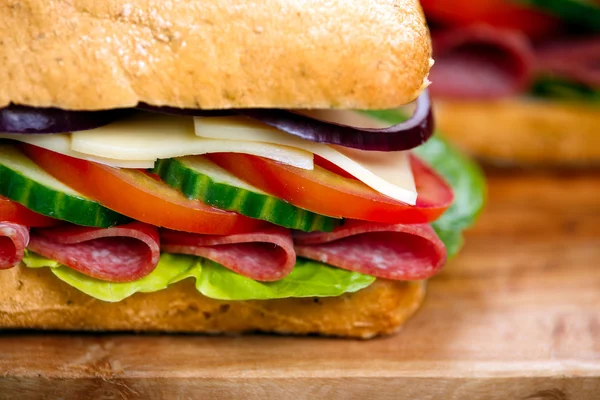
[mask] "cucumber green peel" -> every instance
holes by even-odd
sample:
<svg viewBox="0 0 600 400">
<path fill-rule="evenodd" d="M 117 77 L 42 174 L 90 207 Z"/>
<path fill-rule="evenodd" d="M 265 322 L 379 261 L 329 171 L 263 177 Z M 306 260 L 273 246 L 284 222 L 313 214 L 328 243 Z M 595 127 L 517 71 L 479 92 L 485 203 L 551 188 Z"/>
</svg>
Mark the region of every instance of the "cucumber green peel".
<svg viewBox="0 0 600 400">
<path fill-rule="evenodd" d="M 514 0 L 517 2 L 544 10 L 567 22 L 593 31 L 600 32 L 600 7 L 591 1 L 575 0 Z"/>
<path fill-rule="evenodd" d="M 73 223 L 79 225 L 104 228 L 131 221 L 130 219 L 105 207 L 75 191 L 50 175 L 21 152 L 17 147 L 7 144 L 0 144 L 0 194 L 15 201 L 40 214 Z"/>
<path fill-rule="evenodd" d="M 209 205 L 222 209 L 236 212 L 249 217 L 263 220 L 285 227 L 305 231 L 331 231 L 341 224 L 341 220 L 321 215 L 295 206 L 283 200 L 269 194 L 241 180 L 202 156 L 188 156 L 179 158 L 158 160 L 153 171 L 165 182 L 181 192 L 188 198 L 200 200 Z"/>
</svg>

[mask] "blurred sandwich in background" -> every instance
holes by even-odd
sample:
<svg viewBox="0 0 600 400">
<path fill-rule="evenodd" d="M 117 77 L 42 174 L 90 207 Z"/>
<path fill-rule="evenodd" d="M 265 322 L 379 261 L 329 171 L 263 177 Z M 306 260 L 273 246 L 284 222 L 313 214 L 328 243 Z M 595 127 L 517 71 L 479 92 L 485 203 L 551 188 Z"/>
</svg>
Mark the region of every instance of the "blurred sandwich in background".
<svg viewBox="0 0 600 400">
<path fill-rule="evenodd" d="M 539 165 L 600 165 L 600 2 L 596 0 L 422 0 L 422 4 L 433 31 L 434 58 L 436 63 L 431 72 L 432 92 L 436 99 L 438 125 L 451 140 L 482 159 L 501 163 Z"/>
</svg>

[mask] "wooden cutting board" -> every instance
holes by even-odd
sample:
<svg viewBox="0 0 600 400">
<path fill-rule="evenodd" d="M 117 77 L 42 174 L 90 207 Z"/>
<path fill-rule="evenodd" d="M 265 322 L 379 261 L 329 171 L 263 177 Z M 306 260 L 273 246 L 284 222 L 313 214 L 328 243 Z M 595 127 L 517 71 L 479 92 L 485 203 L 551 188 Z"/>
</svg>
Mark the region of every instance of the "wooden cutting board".
<svg viewBox="0 0 600 400">
<path fill-rule="evenodd" d="M 573 173 L 512 172 L 490 171 L 489 205 L 475 228 L 469 233 L 464 251 L 437 277 L 430 282 L 428 296 L 422 309 L 398 335 L 366 342 L 315 338 L 291 338 L 262 335 L 235 337 L 34 334 L 12 333 L 0 335 L 0 399 L 71 399 L 174 398 L 178 399 L 223 398 L 256 399 L 396 399 L 575 400 L 600 399 L 600 172 Z"/>
</svg>

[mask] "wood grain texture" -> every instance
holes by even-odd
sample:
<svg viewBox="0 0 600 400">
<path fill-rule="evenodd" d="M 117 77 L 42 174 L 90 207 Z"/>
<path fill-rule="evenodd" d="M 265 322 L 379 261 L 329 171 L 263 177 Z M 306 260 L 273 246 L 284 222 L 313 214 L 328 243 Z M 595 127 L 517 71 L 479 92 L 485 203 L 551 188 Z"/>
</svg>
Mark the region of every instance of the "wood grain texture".
<svg viewBox="0 0 600 400">
<path fill-rule="evenodd" d="M 429 286 L 429 294 L 422 309 L 397 336 L 367 341 L 281 337 L 262 335 L 235 337 L 27 334 L 0 334 L 0 399 L 166 398 L 327 399 L 382 399 L 600 400 L 600 171 L 580 173 L 505 172 L 491 171 L 490 175 L 490 202 L 478 225 L 468 235 L 465 249 Z"/>
</svg>

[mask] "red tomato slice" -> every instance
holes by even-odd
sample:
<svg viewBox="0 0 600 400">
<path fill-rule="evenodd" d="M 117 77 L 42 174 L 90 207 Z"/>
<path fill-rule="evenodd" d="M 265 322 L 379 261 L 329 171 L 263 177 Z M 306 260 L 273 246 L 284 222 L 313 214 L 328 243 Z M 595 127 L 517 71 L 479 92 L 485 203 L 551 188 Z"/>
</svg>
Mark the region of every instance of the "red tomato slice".
<svg viewBox="0 0 600 400">
<path fill-rule="evenodd" d="M 3 221 L 11 222 L 30 227 L 48 227 L 57 225 L 61 223 L 61 221 L 36 213 L 32 211 L 20 204 L 7 198 L 0 196 L 0 222 Z"/>
<path fill-rule="evenodd" d="M 560 21 L 546 13 L 513 3 L 509 0 L 420 0 L 424 10 L 430 20 L 453 26 L 460 26 L 478 23 L 486 23 L 495 27 L 518 30 L 533 38 L 540 38 L 546 36 L 559 27 Z"/>
<path fill-rule="evenodd" d="M 24 152 L 42 168 L 67 185 L 113 210 L 140 221 L 161 227 L 194 233 L 224 235 L 253 231 L 266 224 L 262 221 L 256 220 L 231 212 L 211 207 L 199 201 L 186 198 L 180 192 L 142 172 L 137 170 L 120 169 L 63 155 L 31 145 L 24 145 Z"/>
<path fill-rule="evenodd" d="M 314 157 L 314 163 L 327 170 L 343 177 L 356 180 L 356 178 L 346 171 L 330 161 L 315 154 Z"/>
<path fill-rule="evenodd" d="M 417 203 L 414 207 L 382 195 L 356 179 L 342 176 L 318 165 L 312 170 L 305 170 L 282 164 L 263 158 L 243 154 L 221 153 L 208 155 L 210 159 L 240 178 L 261 189 L 302 208 L 325 215 L 378 222 L 397 223 L 419 223 L 430 222 L 438 218 L 451 204 L 453 200 L 452 189 L 431 168 L 415 157 L 411 157 L 418 195 Z"/>
</svg>

